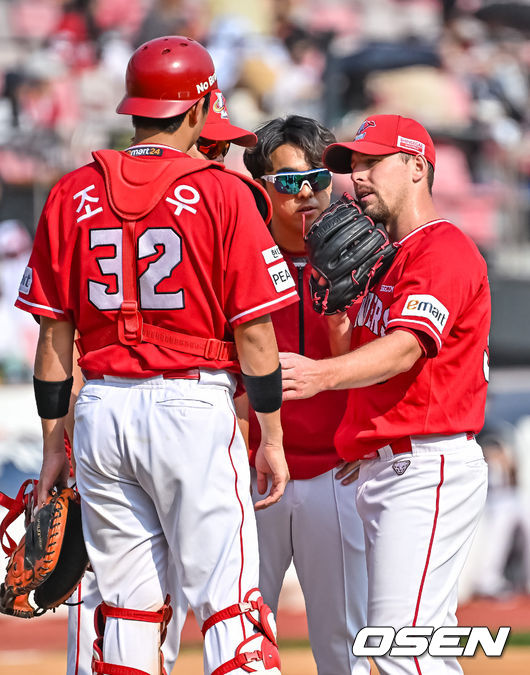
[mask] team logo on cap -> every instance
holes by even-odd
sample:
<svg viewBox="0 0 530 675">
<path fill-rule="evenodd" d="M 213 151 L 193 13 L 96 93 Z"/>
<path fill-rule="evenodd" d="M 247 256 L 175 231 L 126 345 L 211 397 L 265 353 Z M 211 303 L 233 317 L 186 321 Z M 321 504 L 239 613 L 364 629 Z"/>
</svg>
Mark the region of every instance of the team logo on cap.
<svg viewBox="0 0 530 675">
<path fill-rule="evenodd" d="M 219 114 L 223 119 L 228 119 L 228 113 L 226 107 L 226 103 L 223 94 L 220 92 L 216 92 L 216 98 L 213 104 L 212 109 L 215 113 Z"/>
<path fill-rule="evenodd" d="M 366 129 L 369 127 L 374 127 L 376 126 L 376 122 L 372 120 L 365 120 L 361 125 L 357 131 L 354 141 L 361 140 L 365 137 L 366 133 Z"/>
</svg>

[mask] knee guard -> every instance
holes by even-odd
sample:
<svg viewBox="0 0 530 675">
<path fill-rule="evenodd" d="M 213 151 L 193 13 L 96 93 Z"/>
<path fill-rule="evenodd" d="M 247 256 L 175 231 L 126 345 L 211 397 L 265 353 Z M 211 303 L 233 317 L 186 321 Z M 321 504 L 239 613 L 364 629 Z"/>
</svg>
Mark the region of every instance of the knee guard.
<svg viewBox="0 0 530 675">
<path fill-rule="evenodd" d="M 94 618 L 96 637 L 93 646 L 92 675 L 150 675 L 144 671 L 131 667 L 103 662 L 103 637 L 107 617 L 141 621 L 152 623 L 159 623 L 161 635 L 160 644 L 164 642 L 167 631 L 167 627 L 172 615 L 172 609 L 170 605 L 170 596 L 167 596 L 164 605 L 157 611 L 144 611 L 110 606 L 103 602 L 96 607 Z M 167 675 L 164 666 L 162 653 L 160 650 L 160 671 L 162 675 Z"/>
<path fill-rule="evenodd" d="M 269 675 L 280 675 L 280 660 L 276 638 L 276 625 L 273 613 L 264 602 L 259 589 L 253 589 L 245 595 L 244 601 L 228 607 L 216 613 L 207 619 L 202 628 L 203 635 L 215 624 L 244 614 L 259 631 L 244 640 L 237 646 L 234 658 L 224 663 L 214 670 L 212 675 L 223 675 L 239 668 L 251 673 L 257 672 L 270 671 Z"/>
</svg>

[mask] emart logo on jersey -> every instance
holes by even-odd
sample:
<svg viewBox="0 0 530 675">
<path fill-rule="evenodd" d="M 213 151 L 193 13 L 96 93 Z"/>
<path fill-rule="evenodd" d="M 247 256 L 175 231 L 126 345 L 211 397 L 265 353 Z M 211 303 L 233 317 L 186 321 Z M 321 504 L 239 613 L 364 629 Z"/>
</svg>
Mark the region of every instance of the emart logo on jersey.
<svg viewBox="0 0 530 675">
<path fill-rule="evenodd" d="M 392 657 L 417 657 L 427 653 L 431 656 L 445 658 L 451 657 L 474 656 L 479 643 L 487 657 L 498 657 L 502 655 L 504 649 L 511 630 L 510 626 L 503 626 L 498 629 L 495 639 L 487 627 L 480 626 L 472 627 L 453 626 L 440 628 L 413 626 L 404 627 L 397 631 L 392 627 L 380 627 L 364 627 L 357 634 L 352 649 L 354 655 L 358 657 L 374 657 L 388 655 Z M 466 639 L 465 645 L 460 645 L 461 637 Z"/>
<path fill-rule="evenodd" d="M 427 318 L 441 334 L 449 316 L 449 312 L 443 304 L 432 295 L 417 294 L 408 296 L 403 310 L 402 315 L 415 316 Z"/>
</svg>

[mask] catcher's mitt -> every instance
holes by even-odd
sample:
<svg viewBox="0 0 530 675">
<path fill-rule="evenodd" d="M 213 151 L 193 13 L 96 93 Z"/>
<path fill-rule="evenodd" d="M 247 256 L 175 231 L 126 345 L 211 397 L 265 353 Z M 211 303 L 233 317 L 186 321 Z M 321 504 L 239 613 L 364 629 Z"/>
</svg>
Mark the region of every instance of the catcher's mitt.
<svg viewBox="0 0 530 675">
<path fill-rule="evenodd" d="M 25 618 L 36 616 L 63 603 L 72 593 L 81 579 L 88 565 L 88 558 L 83 538 L 79 495 L 70 487 L 50 494 L 45 504 L 30 521 L 23 538 L 17 547 L 8 535 L 9 545 L 2 544 L 4 550 L 10 557 L 4 582 L 0 587 L 0 612 Z M 7 525 L 14 520 L 14 515 L 26 511 L 26 521 L 31 515 L 33 501 L 31 495 L 25 494 L 26 482 L 14 501 L 3 496 L 2 502 L 10 509 L 0 529 L 3 538 Z"/>
<path fill-rule="evenodd" d="M 398 249 L 391 243 L 383 225 L 374 223 L 370 218 L 361 212 L 350 195 L 346 193 L 322 212 L 305 235 L 309 260 L 313 267 L 326 281 L 326 285 L 319 285 L 315 278 L 309 278 L 314 310 L 319 313 L 328 315 L 343 311 L 349 307 L 354 301 L 368 291 L 390 266 Z"/>
</svg>

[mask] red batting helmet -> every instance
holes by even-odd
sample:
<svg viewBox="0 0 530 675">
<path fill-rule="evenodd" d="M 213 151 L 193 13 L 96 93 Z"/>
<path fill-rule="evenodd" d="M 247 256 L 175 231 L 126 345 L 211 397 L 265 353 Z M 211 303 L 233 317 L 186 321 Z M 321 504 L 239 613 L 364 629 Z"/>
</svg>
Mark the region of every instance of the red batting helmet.
<svg viewBox="0 0 530 675">
<path fill-rule="evenodd" d="M 206 94 L 217 86 L 214 64 L 207 50 L 195 40 L 181 36 L 168 36 L 154 39 L 143 44 L 134 52 L 129 61 L 126 76 L 126 94 L 116 109 L 118 113 L 153 118 L 169 118 L 185 112 Z"/>
</svg>

